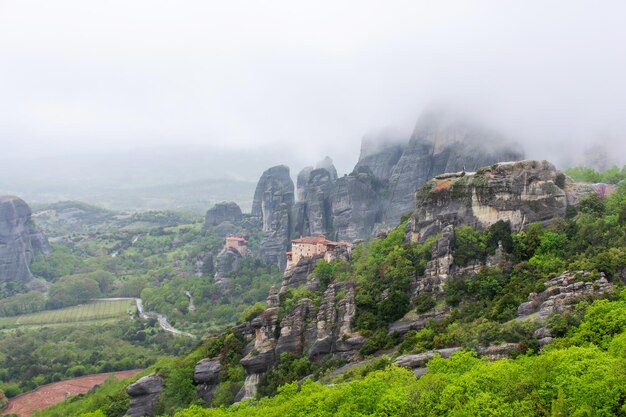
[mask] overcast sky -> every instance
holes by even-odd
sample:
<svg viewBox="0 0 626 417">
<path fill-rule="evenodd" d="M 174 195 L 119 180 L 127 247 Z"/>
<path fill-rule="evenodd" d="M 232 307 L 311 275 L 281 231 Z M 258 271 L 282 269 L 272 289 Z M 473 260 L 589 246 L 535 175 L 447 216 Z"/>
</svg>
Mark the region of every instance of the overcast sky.
<svg viewBox="0 0 626 417">
<path fill-rule="evenodd" d="M 239 149 L 272 144 L 299 143 L 302 159 L 332 155 L 344 173 L 356 162 L 361 137 L 369 131 L 392 125 L 409 134 L 423 106 L 434 100 L 445 100 L 474 113 L 489 124 L 524 142 L 530 156 L 549 158 L 565 152 L 573 159 L 588 144 L 601 138 L 614 146 L 613 156 L 626 154 L 626 2 L 622 1 L 338 1 L 278 1 L 0 0 L 0 151 L 4 156 L 86 152 L 160 145 L 205 145 Z"/>
</svg>

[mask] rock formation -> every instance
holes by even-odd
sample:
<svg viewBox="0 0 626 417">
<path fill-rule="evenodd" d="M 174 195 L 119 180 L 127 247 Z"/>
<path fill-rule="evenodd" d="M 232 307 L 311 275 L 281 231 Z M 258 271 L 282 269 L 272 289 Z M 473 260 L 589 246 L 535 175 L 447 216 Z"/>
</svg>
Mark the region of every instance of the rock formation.
<svg viewBox="0 0 626 417">
<path fill-rule="evenodd" d="M 225 221 L 234 222 L 240 222 L 243 218 L 242 212 L 239 206 L 234 202 L 221 202 L 216 204 L 206 212 L 204 227 L 216 226 Z"/>
<path fill-rule="evenodd" d="M 156 411 L 155 409 L 158 402 L 159 395 L 163 389 L 163 379 L 159 376 L 155 374 L 150 374 L 140 379 L 126 388 L 126 391 L 131 398 L 130 403 L 130 407 L 125 415 L 132 417 L 154 416 Z"/>
<path fill-rule="evenodd" d="M 263 173 L 257 185 L 252 206 L 252 215 L 260 224 L 264 233 L 264 237 L 261 243 L 260 254 L 263 260 L 267 263 L 277 264 L 282 272 L 286 266 L 286 252 L 290 244 L 292 225 L 292 212 L 294 204 L 294 185 L 291 179 L 288 167 L 281 165 L 270 168 Z"/>
<path fill-rule="evenodd" d="M 495 164 L 486 168 L 482 168 L 475 173 L 441 174 L 421 188 L 417 194 L 416 209 L 410 221 L 411 240 L 423 242 L 427 238 L 439 232 L 446 226 L 468 225 L 479 228 L 485 228 L 501 220 L 509 222 L 513 231 L 519 231 L 531 223 L 539 221 L 547 223 L 563 217 L 567 206 L 566 187 L 566 177 L 547 161 L 521 161 Z"/>
<path fill-rule="evenodd" d="M 10 292 L 9 283 L 17 284 L 25 289 L 45 290 L 45 283 L 34 278 L 30 270 L 30 266 L 36 253 L 49 253 L 50 249 L 47 239 L 44 234 L 37 230 L 31 219 L 31 209 L 23 200 L 14 196 L 0 196 L 0 290 Z"/>
<path fill-rule="evenodd" d="M 357 239 L 371 239 L 376 224 L 380 222 L 383 205 L 383 200 L 381 194 L 383 187 L 367 167 L 363 167 L 349 175 L 338 179 L 332 191 L 330 198 L 334 231 L 333 238 L 337 240 L 344 240 L 353 241 Z"/>
<path fill-rule="evenodd" d="M 295 233 L 300 236 L 321 235 L 327 235 L 331 233 L 333 222 L 331 208 L 330 196 L 336 176 L 336 172 L 331 161 L 332 173 L 326 168 L 318 168 L 311 170 L 305 168 L 298 176 L 298 187 L 297 191 L 298 197 L 298 201 L 295 206 Z M 308 177 L 305 182 L 305 178 L 308 172 Z"/>
<path fill-rule="evenodd" d="M 575 300 L 590 297 L 597 297 L 613 290 L 613 285 L 607 281 L 602 272 L 597 280 L 591 281 L 592 275 L 584 270 L 577 272 L 567 272 L 544 283 L 545 290 L 538 293 L 530 293 L 527 302 L 522 303 L 518 308 L 518 319 L 529 319 L 543 324 L 550 315 L 555 313 L 559 314 L 574 310 Z M 554 336 L 547 327 L 541 327 L 535 331 L 534 336 L 541 346 L 551 343 Z"/>
<path fill-rule="evenodd" d="M 221 375 L 223 368 L 220 362 L 219 358 L 206 358 L 208 359 L 203 359 L 198 362 L 194 370 L 194 379 L 199 397 L 203 399 L 208 404 L 211 402 L 215 389 L 221 380 Z"/>
<path fill-rule="evenodd" d="M 359 168 L 368 168 L 374 176 L 381 181 L 386 182 L 390 179 L 393 169 L 400 159 L 406 147 L 405 141 L 399 141 L 397 137 L 379 136 L 377 137 L 370 137 L 366 136 L 362 140 L 359 159 L 355 167 L 354 171 L 359 171 Z"/>
<path fill-rule="evenodd" d="M 597 296 L 610 291 L 614 287 L 607 280 L 602 272 L 599 278 L 593 281 L 589 281 L 592 276 L 589 272 L 583 271 L 578 272 L 567 272 L 544 283 L 545 290 L 539 293 L 531 293 L 528 298 L 528 301 L 520 305 L 518 309 L 518 315 L 522 318 L 538 313 L 538 318 L 546 318 L 553 313 L 562 313 L 573 309 L 572 301 L 577 298 L 581 298 L 585 296 Z"/>
<path fill-rule="evenodd" d="M 315 169 L 324 169 L 329 172 L 331 181 L 332 182 L 336 181 L 338 177 L 336 169 L 331 158 L 327 156 L 325 158 L 317 163 Z"/>
<path fill-rule="evenodd" d="M 235 249 L 225 247 L 217 256 L 216 264 L 215 281 L 223 285 L 228 285 L 228 277 L 230 273 L 237 269 L 240 263 L 243 258 L 241 254 Z"/>
<path fill-rule="evenodd" d="M 247 355 L 240 361 L 246 372 L 246 378 L 244 386 L 238 395 L 237 400 L 252 398 L 256 395 L 257 386 L 263 375 L 274 367 L 282 353 L 290 353 L 301 356 L 308 356 L 310 360 L 319 361 L 331 355 L 349 361 L 358 357 L 358 352 L 365 340 L 360 334 L 352 332 L 356 313 L 355 289 L 350 283 L 332 283 L 325 289 L 318 309 L 308 297 L 298 301 L 293 310 L 284 312 L 284 317 L 279 317 L 279 309 L 280 299 L 285 297 L 288 290 L 303 285 L 312 290 L 318 290 L 319 281 L 315 276 L 309 275 L 318 259 L 302 258 L 298 265 L 285 271 L 283 286 L 279 292 L 272 288 L 267 299 L 268 308 L 260 315 L 251 321 L 238 326 L 234 330 L 242 334 L 250 342 L 246 349 Z"/>
<path fill-rule="evenodd" d="M 432 107 L 421 115 L 408 144 L 392 171 L 389 180 L 389 202 L 384 214 L 384 221 L 391 225 L 397 225 L 402 215 L 410 213 L 415 205 L 415 193 L 420 186 L 433 177 L 446 172 L 471 171 L 497 162 L 523 159 L 523 154 L 518 147 L 497 133 L 487 130 L 453 113 Z"/>
</svg>

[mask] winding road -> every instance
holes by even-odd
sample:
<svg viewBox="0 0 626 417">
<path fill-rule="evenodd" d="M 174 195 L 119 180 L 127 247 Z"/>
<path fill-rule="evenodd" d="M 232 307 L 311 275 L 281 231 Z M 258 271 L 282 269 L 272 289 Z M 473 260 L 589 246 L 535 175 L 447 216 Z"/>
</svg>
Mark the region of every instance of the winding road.
<svg viewBox="0 0 626 417">
<path fill-rule="evenodd" d="M 152 312 L 145 312 L 142 300 L 140 298 L 118 297 L 116 298 L 104 298 L 94 299 L 94 301 L 107 301 L 130 300 L 134 300 L 140 317 L 145 320 L 153 319 L 157 320 L 161 328 L 166 331 L 173 334 L 192 338 L 196 339 L 196 336 L 190 333 L 184 332 L 175 328 L 169 324 L 168 319 L 164 315 Z M 190 300 L 190 307 L 193 306 L 193 300 L 188 292 L 187 293 Z"/>
<path fill-rule="evenodd" d="M 161 314 L 150 312 L 145 312 L 144 309 L 142 300 L 139 298 L 134 298 L 135 302 L 141 318 L 145 320 L 156 318 L 158 322 L 162 329 L 166 331 L 175 335 L 186 336 L 186 337 L 195 338 L 194 335 L 177 329 L 171 326 L 165 316 Z"/>
</svg>

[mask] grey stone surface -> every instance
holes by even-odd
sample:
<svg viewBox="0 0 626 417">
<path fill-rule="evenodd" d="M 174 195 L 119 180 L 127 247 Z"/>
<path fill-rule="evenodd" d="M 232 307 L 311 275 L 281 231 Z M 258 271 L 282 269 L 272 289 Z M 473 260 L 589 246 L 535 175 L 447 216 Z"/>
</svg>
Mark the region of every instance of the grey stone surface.
<svg viewBox="0 0 626 417">
<path fill-rule="evenodd" d="M 490 360 L 498 360 L 512 357 L 513 353 L 520 353 L 521 346 L 517 343 L 501 343 L 478 348 L 477 353 L 482 356 L 486 357 Z"/>
<path fill-rule="evenodd" d="M 359 171 L 363 168 L 367 168 L 372 173 L 374 177 L 383 182 L 387 182 L 390 178 L 394 168 L 400 159 L 406 146 L 406 144 L 392 143 L 377 147 L 373 150 L 369 150 L 365 149 L 367 146 L 364 139 L 361 149 L 361 156 L 354 169 L 354 171 Z"/>
<path fill-rule="evenodd" d="M 211 226 L 216 226 L 225 221 L 234 222 L 240 222 L 243 218 L 242 212 L 239 206 L 234 202 L 221 202 L 216 204 L 206 212 L 205 219 L 205 228 Z"/>
<path fill-rule="evenodd" d="M 454 113 L 433 107 L 427 110 L 420 116 L 408 145 L 393 170 L 389 180 L 389 203 L 384 216 L 385 223 L 392 225 L 398 224 L 402 215 L 413 211 L 415 204 L 415 193 L 419 187 L 435 176 L 446 172 L 471 171 L 497 162 L 518 160 L 524 158 L 520 147 L 495 132 L 488 130 Z"/>
<path fill-rule="evenodd" d="M 381 195 L 382 191 L 382 185 L 367 168 L 361 168 L 350 175 L 339 178 L 332 190 L 330 198 L 334 231 L 333 238 L 337 240 L 344 240 L 353 241 L 359 239 L 368 239 L 372 237 L 375 225 L 381 221 L 383 203 Z"/>
<path fill-rule="evenodd" d="M 240 263 L 243 258 L 241 254 L 236 249 L 228 248 L 223 248 L 218 255 L 216 259 L 216 265 L 215 280 L 219 282 L 226 283 L 230 274 L 238 268 Z"/>
<path fill-rule="evenodd" d="M 219 358 L 206 358 L 199 361 L 194 368 L 194 380 L 199 397 L 203 399 L 208 405 L 213 398 L 213 394 L 217 386 L 220 382 L 223 369 Z"/>
<path fill-rule="evenodd" d="M 126 388 L 127 393 L 131 397 L 129 410 L 126 413 L 127 416 L 134 417 L 140 417 L 147 416 L 151 417 L 155 415 L 155 408 L 158 402 L 159 395 L 163 389 L 163 379 L 155 374 L 150 374 L 150 375 L 143 377 Z"/>
<path fill-rule="evenodd" d="M 294 185 L 291 179 L 288 167 L 281 165 L 270 168 L 263 173 L 257 185 L 252 206 L 252 215 L 258 222 L 264 233 L 264 237 L 261 243 L 260 254 L 265 262 L 275 264 L 283 271 L 286 265 L 286 252 L 290 244 L 292 225 L 292 212 L 294 205 Z"/>
<path fill-rule="evenodd" d="M 433 350 L 417 354 L 402 355 L 396 358 L 395 364 L 399 366 L 404 367 L 411 369 L 420 368 L 424 367 L 431 359 L 438 355 L 444 358 L 448 358 L 454 353 L 462 349 L 460 348 L 455 347 L 443 349 Z"/>
<path fill-rule="evenodd" d="M 444 175 L 437 177 L 423 186 L 417 193 L 416 207 L 409 224 L 412 241 L 423 241 L 439 232 L 446 226 L 470 225 L 479 228 L 485 228 L 500 220 L 509 222 L 513 231 L 519 231 L 531 223 L 539 221 L 548 223 L 564 217 L 567 205 L 566 191 L 557 185 L 564 176 L 550 162 L 529 160 L 507 163 L 499 163 L 470 174 L 463 173 Z"/>
<path fill-rule="evenodd" d="M 13 283 L 27 290 L 46 290 L 45 283 L 34 278 L 30 270 L 30 266 L 36 253 L 50 253 L 50 248 L 47 239 L 35 226 L 31 219 L 31 208 L 19 197 L 5 195 L 0 197 L 0 289 L 10 292 L 6 284 Z"/>
<path fill-rule="evenodd" d="M 198 384 L 207 384 L 214 385 L 218 383 L 220 379 L 220 373 L 222 372 L 223 368 L 220 362 L 219 358 L 207 358 L 199 361 L 196 365 L 194 369 L 194 381 Z"/>
<path fill-rule="evenodd" d="M 571 272 L 569 271 L 544 283 L 545 291 L 530 294 L 527 301 L 521 304 L 518 308 L 518 317 L 522 319 L 530 317 L 536 320 L 542 320 L 546 318 L 551 314 L 556 313 L 560 314 L 566 311 L 572 311 L 574 307 L 571 302 L 576 299 L 587 296 L 597 297 L 607 292 L 612 290 L 613 286 L 603 275 L 594 281 L 589 281 L 590 273 L 585 271 Z M 537 330 L 535 337 L 541 339 L 551 336 L 548 329 L 544 328 Z"/>
<path fill-rule="evenodd" d="M 309 171 L 305 168 L 298 176 L 298 192 L 299 200 L 296 204 L 294 212 L 294 224 L 296 235 L 304 236 L 319 235 L 327 235 L 332 231 L 333 223 L 331 210 L 330 195 L 335 180 L 327 168 L 319 168 Z M 304 177 L 308 171 L 308 178 L 304 183 Z M 334 176 L 336 179 L 336 171 Z"/>
</svg>

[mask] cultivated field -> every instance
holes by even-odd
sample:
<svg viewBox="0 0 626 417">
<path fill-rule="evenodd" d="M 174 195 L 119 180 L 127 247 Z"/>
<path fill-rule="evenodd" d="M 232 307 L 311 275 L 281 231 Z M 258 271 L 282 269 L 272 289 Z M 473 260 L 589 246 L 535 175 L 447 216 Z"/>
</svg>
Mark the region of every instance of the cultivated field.
<svg viewBox="0 0 626 417">
<path fill-rule="evenodd" d="M 53 405 L 62 401 L 70 395 L 84 393 L 96 385 L 101 384 L 108 378 L 115 377 L 119 379 L 126 378 L 130 378 L 138 374 L 141 370 L 132 370 L 128 371 L 90 375 L 50 384 L 40 387 L 33 391 L 22 394 L 10 400 L 7 408 L 0 414 L 16 414 L 20 417 L 28 417 L 31 413 Z"/>
<path fill-rule="evenodd" d="M 135 313 L 136 308 L 134 300 L 99 300 L 87 304 L 54 310 L 48 310 L 35 313 L 8 317 L 0 317 L 0 328 L 13 328 L 23 326 L 29 326 L 50 325 L 72 323 L 91 323 L 95 321 L 100 321 L 128 317 L 129 312 Z"/>
</svg>

